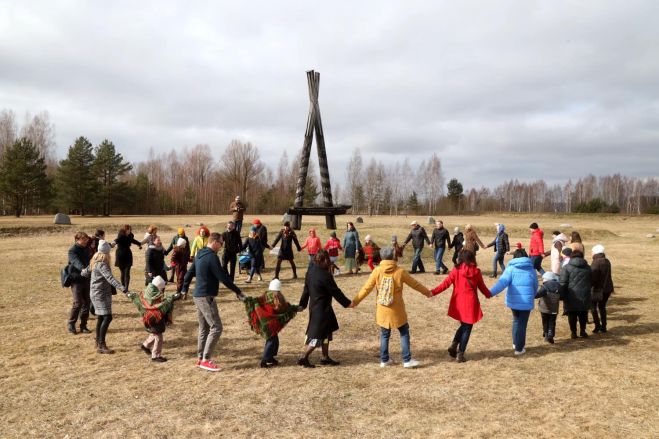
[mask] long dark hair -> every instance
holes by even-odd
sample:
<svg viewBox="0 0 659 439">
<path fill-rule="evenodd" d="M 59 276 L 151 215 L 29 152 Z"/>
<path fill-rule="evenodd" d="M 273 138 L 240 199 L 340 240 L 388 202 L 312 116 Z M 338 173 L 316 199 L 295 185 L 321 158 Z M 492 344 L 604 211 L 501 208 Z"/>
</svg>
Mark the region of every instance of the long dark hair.
<svg viewBox="0 0 659 439">
<path fill-rule="evenodd" d="M 475 253 L 472 251 L 467 249 L 463 249 L 460 253 L 460 258 L 462 263 L 469 264 L 477 265 Z"/>
<path fill-rule="evenodd" d="M 582 239 L 579 233 L 580 232 L 574 231 L 572 232 L 571 233 L 571 238 L 570 242 L 572 243 L 576 242 L 578 243 L 582 243 Z"/>
<path fill-rule="evenodd" d="M 321 268 L 330 271 L 332 264 L 327 251 L 320 249 L 317 253 L 314 259 L 314 263 Z"/>
</svg>

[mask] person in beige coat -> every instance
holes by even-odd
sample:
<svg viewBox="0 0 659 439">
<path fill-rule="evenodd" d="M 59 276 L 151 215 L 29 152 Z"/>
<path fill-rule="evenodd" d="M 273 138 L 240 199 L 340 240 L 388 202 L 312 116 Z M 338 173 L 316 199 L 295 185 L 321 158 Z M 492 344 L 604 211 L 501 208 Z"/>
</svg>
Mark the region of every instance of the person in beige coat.
<svg viewBox="0 0 659 439">
<path fill-rule="evenodd" d="M 376 306 L 376 322 L 380 328 L 380 348 L 381 368 L 392 364 L 389 354 L 389 341 L 392 329 L 397 328 L 400 332 L 403 367 L 412 368 L 418 366 L 419 362 L 411 357 L 410 347 L 409 326 L 402 293 L 404 283 L 428 297 L 430 296 L 430 291 L 413 277 L 405 270 L 397 266 L 394 260 L 394 250 L 390 247 L 386 247 L 380 251 L 382 259 L 380 265 L 375 268 L 362 288 L 353 300 L 351 307 L 356 307 L 375 287 L 377 291 Z"/>
</svg>

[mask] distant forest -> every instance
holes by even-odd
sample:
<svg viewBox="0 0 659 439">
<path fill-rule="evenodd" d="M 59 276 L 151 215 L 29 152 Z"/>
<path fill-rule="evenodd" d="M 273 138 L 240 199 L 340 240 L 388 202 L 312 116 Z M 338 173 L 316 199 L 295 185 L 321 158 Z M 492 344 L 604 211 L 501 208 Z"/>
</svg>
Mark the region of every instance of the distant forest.
<svg viewBox="0 0 659 439">
<path fill-rule="evenodd" d="M 256 145 L 232 140 L 217 160 L 207 144 L 158 154 L 152 151 L 144 162 L 134 163 L 127 162 L 110 139 L 93 146 L 83 135 L 73 140 L 65 157 L 59 161 L 54 155 L 54 127 L 46 112 L 27 117 L 20 130 L 12 110 L 3 110 L 0 114 L 0 211 L 4 215 L 42 214 L 59 212 L 84 215 L 228 214 L 228 206 L 237 194 L 247 202 L 250 213 L 281 214 L 294 203 L 299 157 L 289 157 L 285 150 L 278 159 L 276 168 L 271 168 L 272 159 L 264 161 Z M 458 178 L 445 179 L 440 156 L 434 153 L 416 167 L 408 159 L 388 165 L 374 159 L 364 164 L 359 148 L 355 148 L 347 169 L 345 181 L 332 181 L 333 202 L 352 205 L 353 214 L 374 215 L 425 215 L 491 212 L 526 212 L 659 214 L 659 181 L 655 178 L 635 178 L 617 174 L 597 177 L 590 174 L 561 184 L 548 185 L 543 179 L 529 182 L 510 180 L 496 187 L 464 188 Z M 310 167 L 305 190 L 305 206 L 319 202 L 319 173 Z"/>
</svg>

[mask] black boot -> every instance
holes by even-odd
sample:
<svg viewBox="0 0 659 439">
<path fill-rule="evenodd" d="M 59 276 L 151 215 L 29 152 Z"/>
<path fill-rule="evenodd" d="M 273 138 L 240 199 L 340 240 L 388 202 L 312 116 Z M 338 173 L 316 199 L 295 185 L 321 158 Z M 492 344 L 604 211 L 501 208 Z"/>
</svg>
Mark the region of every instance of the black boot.
<svg viewBox="0 0 659 439">
<path fill-rule="evenodd" d="M 87 328 L 86 323 L 85 324 L 81 324 L 79 333 L 88 334 L 92 332 Z"/>
<path fill-rule="evenodd" d="M 74 323 L 68 323 L 67 329 L 69 333 L 76 334 L 77 332 Z"/>
<path fill-rule="evenodd" d="M 447 351 L 452 358 L 456 358 L 458 351 L 457 353 L 458 346 L 458 342 L 456 342 L 454 341 L 447 350 Z"/>
<path fill-rule="evenodd" d="M 461 363 L 468 361 L 466 360 L 464 352 L 458 352 L 456 358 L 456 362 Z"/>
</svg>

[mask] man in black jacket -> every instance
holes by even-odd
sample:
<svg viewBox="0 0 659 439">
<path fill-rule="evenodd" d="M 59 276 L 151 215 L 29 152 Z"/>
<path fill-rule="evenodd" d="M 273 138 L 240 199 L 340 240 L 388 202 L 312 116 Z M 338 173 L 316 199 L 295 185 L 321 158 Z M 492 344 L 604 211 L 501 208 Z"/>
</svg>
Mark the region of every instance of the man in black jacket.
<svg viewBox="0 0 659 439">
<path fill-rule="evenodd" d="M 444 275 L 448 273 L 448 267 L 443 262 L 443 256 L 446 248 L 450 243 L 450 239 L 449 232 L 444 227 L 442 221 L 436 221 L 434 229 L 430 239 L 434 250 L 434 257 L 436 264 L 436 269 L 435 273 L 436 275 L 440 274 L 440 270 L 442 270 Z"/>
<path fill-rule="evenodd" d="M 403 245 L 404 248 L 411 239 L 414 250 L 414 255 L 412 261 L 411 273 L 414 274 L 417 272 L 417 267 L 419 272 L 423 273 L 425 272 L 425 268 L 421 258 L 421 254 L 424 246 L 424 241 L 430 245 L 430 241 L 424 228 L 419 225 L 415 220 L 410 224 L 411 230 Z"/>
<path fill-rule="evenodd" d="M 187 294 L 192 278 L 196 278 L 196 285 L 193 294 L 193 300 L 197 308 L 197 314 L 199 325 L 197 367 L 214 372 L 221 370 L 211 359 L 212 353 L 221 335 L 223 327 L 215 299 L 218 293 L 220 282 L 236 293 L 238 299 L 243 301 L 247 298 L 231 280 L 221 265 L 217 253 L 222 245 L 222 236 L 218 233 L 211 233 L 206 247 L 199 251 L 185 277 L 182 290 L 183 296 Z"/>
<path fill-rule="evenodd" d="M 222 258 L 222 265 L 233 283 L 235 277 L 235 269 L 237 261 L 237 255 L 241 252 L 242 244 L 240 234 L 236 229 L 234 221 L 228 221 L 226 229 L 222 234 L 222 238 L 224 243 L 224 250 Z"/>
<path fill-rule="evenodd" d="M 87 250 L 87 246 L 90 239 L 88 235 L 84 232 L 78 232 L 75 236 L 75 243 L 68 251 L 68 262 L 71 266 L 72 278 L 71 286 L 73 301 L 68 321 L 68 331 L 73 334 L 77 334 L 75 326 L 79 316 L 80 320 L 80 333 L 91 333 L 87 327 L 87 322 L 90 310 L 90 277 L 82 277 L 81 273 L 89 266 L 90 256 Z"/>
</svg>

